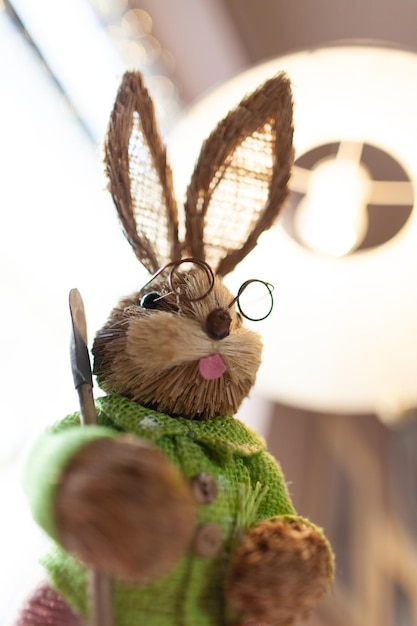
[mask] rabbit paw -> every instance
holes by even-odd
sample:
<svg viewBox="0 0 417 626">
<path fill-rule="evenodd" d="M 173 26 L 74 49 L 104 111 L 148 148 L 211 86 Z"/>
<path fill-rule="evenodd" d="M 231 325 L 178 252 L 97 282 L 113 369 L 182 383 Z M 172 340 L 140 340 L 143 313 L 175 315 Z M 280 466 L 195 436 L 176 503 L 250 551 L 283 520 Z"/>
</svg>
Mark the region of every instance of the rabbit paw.
<svg viewBox="0 0 417 626">
<path fill-rule="evenodd" d="M 228 596 L 231 603 L 256 623 L 263 622 L 276 626 L 290 625 L 295 618 L 307 615 L 328 588 L 331 582 L 333 573 L 333 557 L 327 541 L 319 530 L 308 521 L 288 516 L 263 521 L 245 534 L 235 554 L 228 586 Z"/>
<path fill-rule="evenodd" d="M 163 574 L 182 556 L 192 538 L 195 527 L 196 509 L 190 490 L 179 473 L 161 452 L 144 442 L 128 437 L 121 437 L 116 439 L 102 438 L 85 445 L 70 462 L 61 476 L 54 504 L 59 539 L 64 548 L 78 557 L 88 565 L 123 580 L 146 583 L 156 579 Z"/>
</svg>

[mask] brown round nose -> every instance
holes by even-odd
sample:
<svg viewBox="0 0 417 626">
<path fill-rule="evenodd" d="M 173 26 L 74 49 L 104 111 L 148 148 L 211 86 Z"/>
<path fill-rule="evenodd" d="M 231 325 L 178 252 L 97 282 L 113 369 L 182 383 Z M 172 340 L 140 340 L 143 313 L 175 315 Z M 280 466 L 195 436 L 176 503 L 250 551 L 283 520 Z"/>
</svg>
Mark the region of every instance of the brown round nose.
<svg viewBox="0 0 417 626">
<path fill-rule="evenodd" d="M 205 328 L 208 335 L 214 339 L 219 340 L 224 338 L 229 335 L 230 330 L 231 318 L 229 312 L 225 309 L 215 309 L 206 317 L 206 324 Z"/>
</svg>

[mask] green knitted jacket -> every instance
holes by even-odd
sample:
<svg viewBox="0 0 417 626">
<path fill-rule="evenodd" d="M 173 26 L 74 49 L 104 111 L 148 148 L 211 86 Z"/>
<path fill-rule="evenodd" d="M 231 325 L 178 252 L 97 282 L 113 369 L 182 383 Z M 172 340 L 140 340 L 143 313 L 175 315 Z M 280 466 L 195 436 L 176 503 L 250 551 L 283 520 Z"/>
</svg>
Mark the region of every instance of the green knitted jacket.
<svg viewBox="0 0 417 626">
<path fill-rule="evenodd" d="M 146 439 L 162 450 L 181 471 L 187 480 L 202 472 L 211 476 L 217 484 L 218 494 L 213 502 L 199 506 L 199 520 L 201 524 L 213 522 L 220 526 L 223 541 L 221 549 L 213 558 L 198 556 L 192 548 L 159 582 L 144 586 L 114 582 L 114 606 L 116 626 L 133 626 L 140 623 L 149 626 L 223 626 L 239 623 L 239 617 L 226 605 L 224 589 L 228 566 L 228 556 L 233 550 L 242 531 L 254 525 L 261 519 L 285 515 L 295 515 L 280 468 L 265 449 L 265 442 L 253 431 L 233 417 L 219 417 L 204 421 L 194 421 L 179 417 L 174 418 L 146 408 L 118 395 L 110 395 L 96 400 L 100 426 L 80 427 L 79 413 L 74 413 L 52 428 L 41 438 L 28 463 L 26 485 L 35 519 L 56 540 L 56 535 L 52 511 L 52 505 L 57 478 L 68 460 L 87 441 L 100 436 L 118 437 L 118 433 L 130 433 Z M 51 583 L 81 615 L 87 615 L 86 575 L 82 565 L 55 544 L 44 561 Z"/>
</svg>

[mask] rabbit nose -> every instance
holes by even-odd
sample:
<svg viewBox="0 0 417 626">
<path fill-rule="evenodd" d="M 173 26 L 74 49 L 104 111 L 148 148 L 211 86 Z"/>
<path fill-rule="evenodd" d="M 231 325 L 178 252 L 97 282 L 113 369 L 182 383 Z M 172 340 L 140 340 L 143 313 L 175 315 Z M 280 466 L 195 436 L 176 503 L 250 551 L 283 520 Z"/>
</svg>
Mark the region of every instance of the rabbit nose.
<svg viewBox="0 0 417 626">
<path fill-rule="evenodd" d="M 207 316 L 205 328 L 208 335 L 214 339 L 219 340 L 224 338 L 229 335 L 230 330 L 231 318 L 229 313 L 226 309 L 222 309 L 215 309 Z"/>
</svg>

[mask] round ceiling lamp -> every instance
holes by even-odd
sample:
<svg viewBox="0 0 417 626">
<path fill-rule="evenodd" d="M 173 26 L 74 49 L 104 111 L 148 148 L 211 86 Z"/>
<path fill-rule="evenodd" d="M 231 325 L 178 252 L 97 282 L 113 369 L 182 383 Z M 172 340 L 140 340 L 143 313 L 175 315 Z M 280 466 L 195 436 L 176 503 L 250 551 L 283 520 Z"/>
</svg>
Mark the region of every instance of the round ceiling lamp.
<svg viewBox="0 0 417 626">
<path fill-rule="evenodd" d="M 256 327 L 264 336 L 264 356 L 257 383 L 259 391 L 277 401 L 317 411 L 352 413 L 375 412 L 394 419 L 417 406 L 417 217 L 415 207 L 415 182 L 417 178 L 417 54 L 387 46 L 343 44 L 314 49 L 282 57 L 251 69 L 211 93 L 187 112 L 171 134 L 168 144 L 178 195 L 183 194 L 202 142 L 216 124 L 243 96 L 275 73 L 284 70 L 290 77 L 294 92 L 295 162 L 289 202 L 276 226 L 262 236 L 256 249 L 237 269 L 231 277 L 231 286 L 251 277 L 262 278 L 276 285 L 274 314 Z"/>
</svg>

